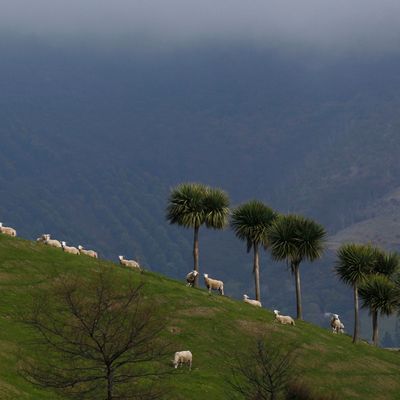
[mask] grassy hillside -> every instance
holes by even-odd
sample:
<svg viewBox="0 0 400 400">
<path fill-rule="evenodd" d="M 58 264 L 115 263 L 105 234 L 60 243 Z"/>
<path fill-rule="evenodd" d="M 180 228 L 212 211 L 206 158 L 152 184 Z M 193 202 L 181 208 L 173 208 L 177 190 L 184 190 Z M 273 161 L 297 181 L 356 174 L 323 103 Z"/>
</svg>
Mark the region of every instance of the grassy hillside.
<svg viewBox="0 0 400 400">
<path fill-rule="evenodd" d="M 302 377 L 321 393 L 336 391 L 345 399 L 400 399 L 400 354 L 374 348 L 364 343 L 354 346 L 348 336 L 335 336 L 328 331 L 305 322 L 297 323 L 296 327 L 276 325 L 271 311 L 255 309 L 248 305 L 225 297 L 209 296 L 206 291 L 187 288 L 184 284 L 150 272 L 140 274 L 107 262 L 69 255 L 33 242 L 0 236 L 0 396 L 1 400 L 32 399 L 58 399 L 53 393 L 40 390 L 31 386 L 17 374 L 17 365 L 20 345 L 30 339 L 30 332 L 15 319 L 19 311 L 29 306 L 30 291 L 46 284 L 60 274 L 78 274 L 90 278 L 100 270 L 112 269 L 119 280 L 127 282 L 145 280 L 146 297 L 156 299 L 169 319 L 167 333 L 176 350 L 190 349 L 194 355 L 193 371 L 180 370 L 170 378 L 174 389 L 170 395 L 170 399 L 227 399 L 233 397 L 226 382 L 229 371 L 225 368 L 221 353 L 231 354 L 237 349 L 243 349 L 251 339 L 259 334 L 267 334 L 270 340 L 279 345 L 296 344 L 299 348 L 299 366 Z"/>
</svg>

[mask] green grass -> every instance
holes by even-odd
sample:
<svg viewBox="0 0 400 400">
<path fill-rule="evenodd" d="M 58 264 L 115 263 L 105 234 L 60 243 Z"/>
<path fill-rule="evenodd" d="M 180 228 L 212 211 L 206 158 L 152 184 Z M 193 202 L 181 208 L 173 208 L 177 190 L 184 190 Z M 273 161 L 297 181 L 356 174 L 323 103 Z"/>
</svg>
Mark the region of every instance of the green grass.
<svg viewBox="0 0 400 400">
<path fill-rule="evenodd" d="M 94 260 L 83 256 L 74 256 L 33 242 L 0 236 L 0 400 L 31 399 L 60 399 L 54 393 L 33 387 L 19 376 L 17 369 L 21 345 L 31 338 L 32 333 L 17 321 L 16 315 L 29 307 L 32 290 L 40 288 L 60 274 L 77 274 L 90 278 L 100 270 L 111 269 L 118 279 L 127 282 L 145 280 L 145 296 L 157 301 L 168 319 L 167 335 L 175 350 L 191 350 L 194 358 L 192 372 L 180 368 L 169 380 L 173 389 L 168 399 L 231 399 L 232 395 L 227 380 L 229 369 L 225 366 L 222 354 L 232 354 L 237 350 L 244 349 L 257 334 L 266 334 L 268 339 L 278 346 L 298 346 L 298 366 L 302 378 L 321 394 L 335 391 L 344 399 L 400 399 L 400 354 L 372 347 L 364 343 L 352 345 L 351 338 L 345 335 L 333 335 L 330 331 L 305 322 L 298 322 L 295 327 L 276 324 L 271 311 L 257 309 L 242 302 L 215 295 L 209 296 L 206 290 L 187 288 L 185 284 L 148 271 L 143 274 L 128 270 L 110 262 Z"/>
</svg>

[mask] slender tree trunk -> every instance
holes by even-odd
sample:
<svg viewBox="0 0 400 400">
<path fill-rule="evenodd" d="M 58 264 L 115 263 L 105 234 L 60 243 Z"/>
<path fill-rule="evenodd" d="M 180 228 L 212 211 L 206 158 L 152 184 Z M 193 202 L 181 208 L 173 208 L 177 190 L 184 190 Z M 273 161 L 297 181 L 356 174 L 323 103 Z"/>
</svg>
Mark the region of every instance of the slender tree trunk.
<svg viewBox="0 0 400 400">
<path fill-rule="evenodd" d="M 301 286 L 300 277 L 300 272 L 299 268 L 300 264 L 298 263 L 297 263 L 293 265 L 293 267 L 295 276 L 296 296 L 297 315 L 297 319 L 301 320 L 303 319 L 302 310 Z"/>
<path fill-rule="evenodd" d="M 107 367 L 107 400 L 113 400 L 113 372 L 111 368 L 109 367 Z"/>
<path fill-rule="evenodd" d="M 253 267 L 253 271 L 255 282 L 255 296 L 256 300 L 261 301 L 260 298 L 260 289 L 259 270 L 259 253 L 258 244 L 254 243 L 253 244 L 254 252 Z"/>
<path fill-rule="evenodd" d="M 358 339 L 359 333 L 359 308 L 358 293 L 358 289 L 357 284 L 354 284 L 354 313 L 355 311 L 354 318 L 354 328 L 353 339 L 353 343 L 356 343 Z"/>
<path fill-rule="evenodd" d="M 194 268 L 192 268 L 196 271 L 199 271 L 199 226 L 194 227 L 194 233 L 193 250 Z M 198 287 L 198 281 L 199 275 L 196 275 L 194 283 L 194 287 Z"/>
<path fill-rule="evenodd" d="M 373 332 L 372 341 L 375 346 L 378 346 L 379 339 L 378 328 L 378 312 L 376 311 L 372 311 L 372 324 Z"/>
</svg>

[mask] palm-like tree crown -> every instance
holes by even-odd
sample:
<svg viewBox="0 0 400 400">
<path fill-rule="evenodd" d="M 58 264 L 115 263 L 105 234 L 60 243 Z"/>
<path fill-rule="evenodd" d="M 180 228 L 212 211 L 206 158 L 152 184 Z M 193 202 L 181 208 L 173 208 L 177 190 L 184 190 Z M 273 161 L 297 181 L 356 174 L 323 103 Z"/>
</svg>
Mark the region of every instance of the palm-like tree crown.
<svg viewBox="0 0 400 400">
<path fill-rule="evenodd" d="M 228 222 L 228 217 L 230 212 L 229 207 L 229 198 L 226 192 L 218 188 L 209 188 L 208 186 L 204 200 L 205 223 L 208 228 L 219 229 L 225 228 Z"/>
<path fill-rule="evenodd" d="M 372 275 L 360 286 L 359 291 L 360 296 L 363 302 L 362 305 L 363 308 L 368 308 L 373 312 L 381 312 L 379 313 L 390 316 L 400 304 L 400 293 L 394 282 L 387 277 L 382 275 Z"/>
<path fill-rule="evenodd" d="M 171 191 L 168 203 L 167 212 L 167 220 L 172 224 L 177 224 L 189 228 L 200 227 L 205 221 L 204 200 L 207 190 L 205 185 L 197 183 L 185 183 L 179 185 Z"/>
<path fill-rule="evenodd" d="M 199 227 L 205 223 L 208 228 L 221 229 L 226 226 L 229 213 L 229 199 L 227 194 L 220 189 L 215 188 L 211 188 L 205 185 L 197 183 L 185 183 L 179 185 L 171 191 L 167 208 L 167 220 L 172 224 L 177 224 L 189 228 Z"/>
<path fill-rule="evenodd" d="M 396 252 L 387 253 L 381 250 L 377 250 L 377 254 L 376 263 L 374 269 L 374 273 L 382 274 L 388 277 L 391 277 L 396 274 L 399 270 L 399 265 L 400 261 L 399 256 Z"/>
<path fill-rule="evenodd" d="M 319 224 L 310 219 L 297 215 L 281 215 L 273 222 L 268 232 L 268 239 L 271 246 L 271 252 L 274 259 L 279 260 L 283 260 L 287 259 L 295 263 L 299 263 L 304 260 L 314 261 L 322 256 L 326 234 L 325 229 Z"/>
<path fill-rule="evenodd" d="M 238 238 L 247 242 L 247 251 L 249 252 L 254 245 L 263 245 L 266 249 L 268 245 L 267 231 L 272 222 L 276 218 L 276 214 L 272 209 L 261 202 L 256 200 L 252 200 L 237 207 L 232 213 L 231 226 L 235 234 Z"/>
<path fill-rule="evenodd" d="M 337 253 L 338 259 L 335 266 L 336 273 L 341 281 L 349 285 L 353 285 L 361 283 L 366 279 L 368 275 L 374 271 L 378 254 L 377 249 L 369 245 L 366 245 L 350 243 L 351 244 L 346 244 L 339 248 Z"/>
</svg>

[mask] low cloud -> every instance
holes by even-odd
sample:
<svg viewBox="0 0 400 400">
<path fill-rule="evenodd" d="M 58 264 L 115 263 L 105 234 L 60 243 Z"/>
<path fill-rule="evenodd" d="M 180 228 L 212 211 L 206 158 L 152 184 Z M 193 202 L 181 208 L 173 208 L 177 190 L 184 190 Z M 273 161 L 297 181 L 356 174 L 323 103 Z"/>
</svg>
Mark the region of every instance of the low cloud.
<svg viewBox="0 0 400 400">
<path fill-rule="evenodd" d="M 378 49 L 397 49 L 400 37 L 400 1 L 395 0 L 217 0 L 41 0 L 0 0 L 0 25 L 3 32 L 67 37 L 96 36 L 115 38 L 127 36 L 146 37 L 166 43 L 186 43 L 205 40 L 247 40 L 269 45 L 274 44 L 302 44 L 311 46 L 367 47 L 374 47 Z"/>
</svg>

